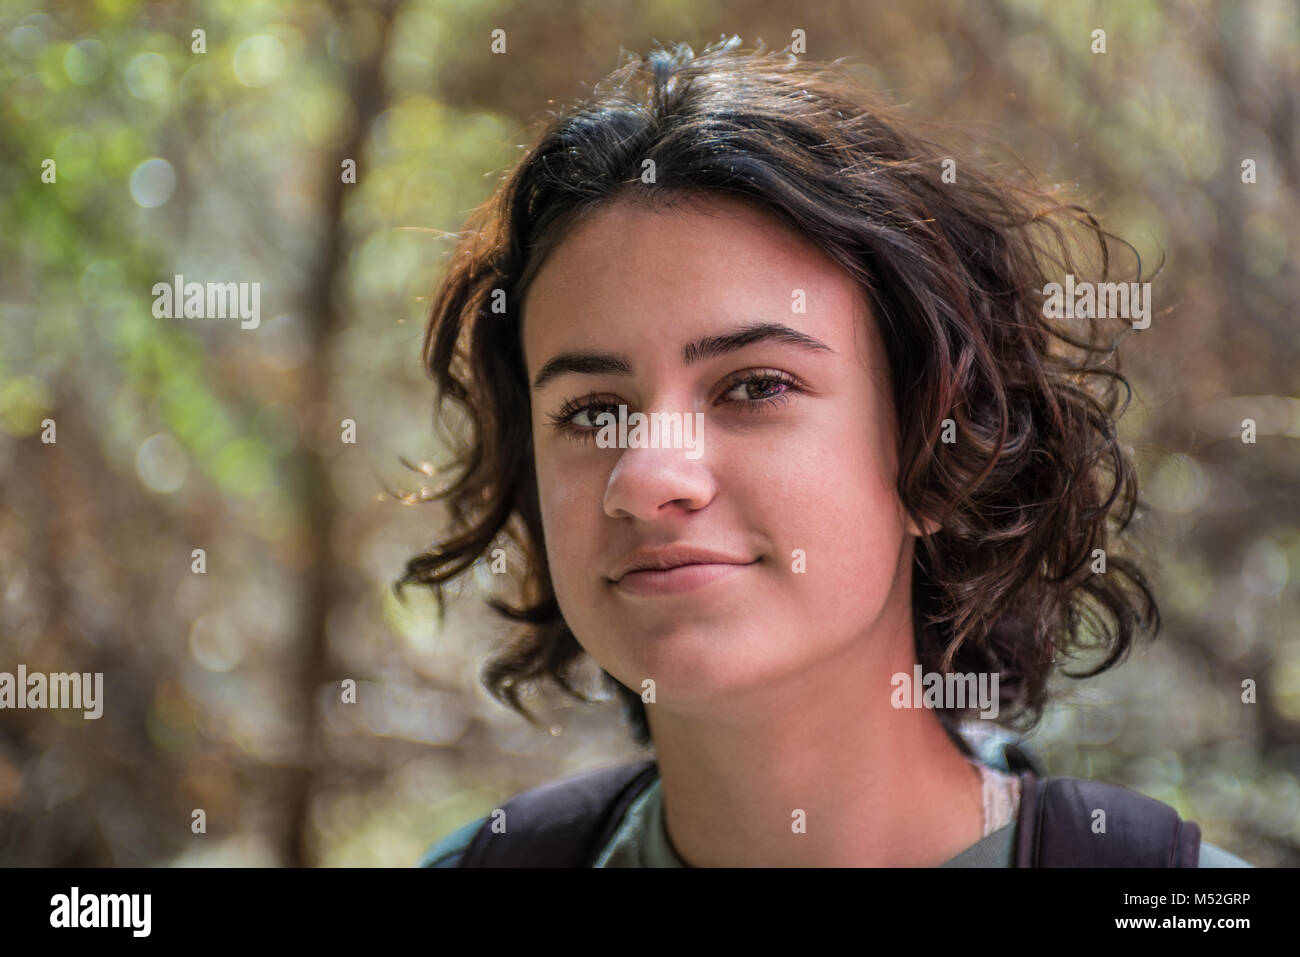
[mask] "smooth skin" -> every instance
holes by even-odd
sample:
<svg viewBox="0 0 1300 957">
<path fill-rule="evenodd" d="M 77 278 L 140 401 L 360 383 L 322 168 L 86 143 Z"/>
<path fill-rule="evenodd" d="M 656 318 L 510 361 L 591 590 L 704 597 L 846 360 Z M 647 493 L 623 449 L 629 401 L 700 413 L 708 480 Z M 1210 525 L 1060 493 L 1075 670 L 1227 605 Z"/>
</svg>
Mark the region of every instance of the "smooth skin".
<svg viewBox="0 0 1300 957">
<path fill-rule="evenodd" d="M 910 591 L 916 527 L 905 516 L 896 492 L 898 426 L 879 331 L 852 277 L 828 256 L 769 214 L 727 196 L 668 207 L 619 201 L 578 222 L 542 265 L 524 303 L 524 348 L 532 401 L 532 432 L 547 555 L 561 612 L 583 648 L 610 674 L 639 693 L 652 678 L 656 700 L 646 706 L 660 771 L 668 839 L 690 866 L 937 866 L 983 838 L 980 774 L 947 737 L 933 710 L 892 708 L 890 677 L 916 664 Z M 616 564 L 633 549 L 676 543 L 720 551 L 753 563 L 683 594 L 637 596 L 610 580 Z M 705 413 L 699 459 L 672 448 L 601 448 L 594 440 L 599 413 L 622 403 L 639 412 Z M 757 322 L 780 323 L 828 347 L 814 348 L 767 339 L 687 364 L 683 347 Z M 565 372 L 532 389 L 539 370 L 561 353 L 612 353 L 626 360 L 624 373 Z M 557 432 L 551 416 L 593 392 L 597 403 L 567 420 L 579 435 Z M 804 290 L 807 311 L 794 312 L 795 290 Z M 796 572 L 796 549 L 806 555 L 806 572 Z M 807 832 L 795 832 L 801 810 Z"/>
</svg>

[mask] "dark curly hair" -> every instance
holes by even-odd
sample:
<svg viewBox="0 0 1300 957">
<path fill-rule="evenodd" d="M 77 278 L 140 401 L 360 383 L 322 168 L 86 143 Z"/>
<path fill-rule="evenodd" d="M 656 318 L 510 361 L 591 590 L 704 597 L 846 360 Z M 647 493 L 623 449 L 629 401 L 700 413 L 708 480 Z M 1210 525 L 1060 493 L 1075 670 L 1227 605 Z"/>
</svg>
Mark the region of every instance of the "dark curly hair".
<svg viewBox="0 0 1300 957">
<path fill-rule="evenodd" d="M 410 561 L 394 588 L 427 584 L 443 609 L 442 585 L 471 569 L 495 545 L 514 545 L 524 560 L 513 604 L 494 594 L 488 604 L 521 627 L 481 675 L 491 694 L 537 724 L 519 694 L 548 679 L 584 703 L 591 700 L 573 685 L 583 650 L 563 619 L 549 577 L 532 455 L 530 400 L 521 342 L 521 306 L 538 267 L 578 218 L 618 199 L 662 204 L 707 193 L 724 193 L 774 214 L 843 265 L 867 296 L 885 342 L 900 425 L 898 496 L 919 529 L 928 518 L 940 526 L 915 551 L 912 594 L 917 658 L 928 671 L 1000 673 L 999 725 L 1031 730 L 1048 700 L 1048 678 L 1059 660 L 1099 653 L 1100 661 L 1071 677 L 1093 676 L 1125 658 L 1139 628 L 1160 630 L 1159 610 L 1137 561 L 1105 552 L 1112 537 L 1128 527 L 1137 505 L 1136 470 L 1115 432 L 1118 384 L 1132 396 L 1115 354 L 1121 329 L 1108 332 L 1098 317 L 1052 323 L 1043 305 L 1047 284 L 1069 275 L 1105 282 L 1111 270 L 1111 235 L 1084 206 L 1062 201 L 1018 164 L 960 158 L 858 83 L 841 61 L 813 64 L 785 52 L 743 51 L 736 36 L 710 45 L 698 57 L 685 43 L 625 61 L 580 104 L 553 115 L 533 146 L 471 218 L 431 304 L 423 358 L 442 395 L 466 412 L 469 430 L 454 484 L 406 501 L 447 500 L 450 535 Z M 642 698 L 602 671 L 624 702 L 633 738 L 651 744 Z M 950 735 L 966 713 L 939 710 Z M 655 183 L 641 181 L 646 159 L 655 161 Z M 1101 548 L 1105 572 L 1093 571 Z"/>
</svg>

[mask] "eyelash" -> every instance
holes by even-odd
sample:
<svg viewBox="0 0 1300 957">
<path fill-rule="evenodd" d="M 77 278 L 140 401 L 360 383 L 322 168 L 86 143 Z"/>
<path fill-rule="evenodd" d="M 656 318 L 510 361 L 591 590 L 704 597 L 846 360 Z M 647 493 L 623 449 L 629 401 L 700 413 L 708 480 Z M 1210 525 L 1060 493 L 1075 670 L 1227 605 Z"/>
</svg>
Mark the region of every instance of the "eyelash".
<svg viewBox="0 0 1300 957">
<path fill-rule="evenodd" d="M 775 383 L 785 387 L 785 391 L 758 399 L 748 401 L 726 400 L 740 411 L 757 414 L 765 413 L 788 403 L 795 393 L 803 391 L 794 377 L 778 370 L 763 370 L 756 373 L 740 374 L 731 379 L 723 390 L 723 396 L 742 385 L 750 385 L 758 383 Z M 596 408 L 607 410 L 619 404 L 603 401 L 595 392 L 567 400 L 558 411 L 548 416 L 554 430 L 564 436 L 579 442 L 589 442 L 599 429 L 572 425 L 570 420 L 579 413 Z"/>
</svg>

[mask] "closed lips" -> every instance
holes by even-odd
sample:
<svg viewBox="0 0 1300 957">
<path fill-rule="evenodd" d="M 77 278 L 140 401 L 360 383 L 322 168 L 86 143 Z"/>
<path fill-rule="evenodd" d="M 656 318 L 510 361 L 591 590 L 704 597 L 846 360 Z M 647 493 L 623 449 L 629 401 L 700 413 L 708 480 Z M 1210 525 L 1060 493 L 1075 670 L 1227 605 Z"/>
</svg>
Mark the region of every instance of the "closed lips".
<svg viewBox="0 0 1300 957">
<path fill-rule="evenodd" d="M 640 550 L 630 554 L 616 565 L 610 579 L 615 583 L 631 572 L 651 570 L 665 570 L 691 564 L 714 564 L 745 565 L 757 560 L 720 552 L 686 546 L 670 546 L 665 548 Z"/>
</svg>

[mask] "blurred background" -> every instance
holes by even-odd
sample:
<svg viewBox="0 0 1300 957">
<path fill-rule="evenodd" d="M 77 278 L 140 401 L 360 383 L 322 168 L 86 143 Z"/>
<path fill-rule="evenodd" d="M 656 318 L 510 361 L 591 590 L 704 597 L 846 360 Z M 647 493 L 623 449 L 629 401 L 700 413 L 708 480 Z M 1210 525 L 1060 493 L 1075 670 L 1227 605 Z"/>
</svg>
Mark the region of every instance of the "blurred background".
<svg viewBox="0 0 1300 957">
<path fill-rule="evenodd" d="M 1002 142 L 1047 182 L 1067 183 L 1152 265 L 1165 255 L 1151 328 L 1125 339 L 1124 369 L 1136 391 L 1121 431 L 1137 456 L 1147 510 L 1138 525 L 1166 622 L 1161 638 L 1051 710 L 1030 743 L 1052 772 L 1115 780 L 1172 804 L 1213 842 L 1259 866 L 1300 865 L 1300 322 L 1300 155 L 1300 13 L 1293 0 L 1149 2 L 826 2 L 793 14 L 786 3 L 595 0 L 588 2 L 90 2 L 56 5 L 0 0 L 0 670 L 104 672 L 103 718 L 85 721 L 78 711 L 0 710 L 0 865 L 412 865 L 434 841 L 524 788 L 584 769 L 645 756 L 627 738 L 614 700 L 589 707 L 548 697 L 535 701 L 548 728 L 533 728 L 478 687 L 480 663 L 505 630 L 480 601 L 487 574 L 466 581 L 441 624 L 416 588 L 404 607 L 388 591 L 407 559 L 433 541 L 445 516 L 439 504 L 402 504 L 392 493 L 435 487 L 450 453 L 432 422 L 433 391 L 419 364 L 424 308 L 464 219 L 515 160 L 548 110 L 577 99 L 627 51 L 683 41 L 699 50 L 725 33 L 781 50 L 803 29 L 810 59 L 849 57 L 861 76 L 926 119 L 960 121 Z M 260 323 L 155 318 L 152 287 L 179 273 L 188 281 L 260 282 Z M 489 52 L 495 28 L 506 30 L 507 53 Z M 1242 680 L 1257 682 L 1257 702 L 1242 704 Z M 341 702 L 343 680 L 356 681 L 356 704 Z M 1257 442 L 1241 441 L 1244 418 L 1256 421 Z M 1105 29 L 1106 53 L 1093 53 L 1095 29 Z M 341 441 L 343 419 L 355 422 L 355 442 Z"/>
</svg>

